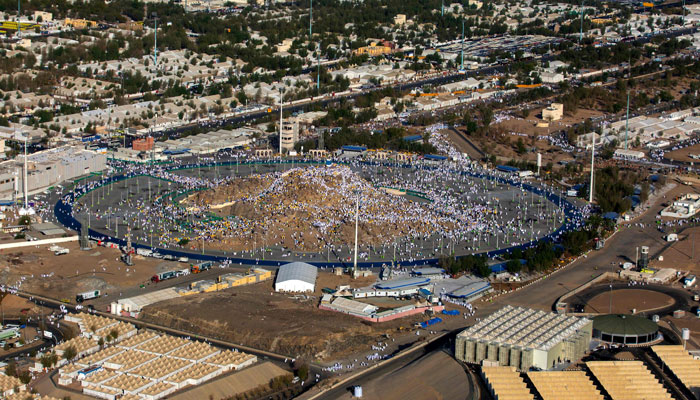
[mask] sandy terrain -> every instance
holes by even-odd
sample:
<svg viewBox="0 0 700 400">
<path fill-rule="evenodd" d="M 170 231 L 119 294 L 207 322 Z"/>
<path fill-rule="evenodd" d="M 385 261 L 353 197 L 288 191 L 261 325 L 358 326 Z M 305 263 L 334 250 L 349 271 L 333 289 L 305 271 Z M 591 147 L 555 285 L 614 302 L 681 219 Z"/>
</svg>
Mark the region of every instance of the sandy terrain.
<svg viewBox="0 0 700 400">
<path fill-rule="evenodd" d="M 331 358 L 336 359 L 361 350 L 365 350 L 383 334 L 396 332 L 399 327 L 409 328 L 416 322 L 424 320 L 424 316 L 419 315 L 380 324 L 370 323 L 348 315 L 330 311 L 318 310 L 318 304 L 322 287 L 334 288 L 339 284 L 351 283 L 349 276 L 338 277 L 329 273 L 320 273 L 316 286 L 317 292 L 310 296 L 274 293 L 272 280 L 258 284 L 180 298 L 159 303 L 145 308 L 139 318 L 146 320 L 219 338 L 293 356 L 321 360 Z M 353 286 L 367 286 L 375 278 L 365 278 L 352 281 Z"/>
<path fill-rule="evenodd" d="M 688 156 L 691 154 L 700 155 L 700 143 L 695 145 L 691 146 L 681 149 L 669 152 L 664 155 L 673 160 L 688 162 L 700 163 L 700 159 L 694 159 Z"/>
<path fill-rule="evenodd" d="M 56 256 L 48 250 L 48 245 L 5 250 L 0 250 L 0 284 L 11 285 L 21 284 L 21 289 L 33 293 L 41 294 L 60 299 L 73 299 L 77 293 L 98 289 L 105 293 L 114 292 L 121 289 L 136 286 L 149 280 L 160 260 L 135 257 L 135 266 L 129 267 L 119 261 L 120 250 L 98 247 L 86 252 L 80 250 L 77 241 L 61 245 L 71 251 L 68 255 Z"/>
<path fill-rule="evenodd" d="M 176 400 L 203 399 L 227 399 L 236 395 L 253 389 L 259 386 L 268 384 L 273 378 L 291 373 L 269 362 L 263 362 L 247 368 L 240 372 L 236 372 L 228 374 L 192 388 L 188 390 L 168 396 L 168 398 Z"/>
<path fill-rule="evenodd" d="M 623 290 L 614 290 L 612 293 L 612 313 L 618 313 L 629 314 L 634 309 L 638 312 L 660 308 L 669 306 L 675 303 L 673 298 L 663 293 L 649 290 L 637 289 L 625 289 Z M 587 313 L 610 313 L 610 292 L 606 292 L 598 295 L 589 301 L 585 309 Z"/>
<path fill-rule="evenodd" d="M 700 227 L 694 227 L 683 230 L 678 236 L 679 240 L 676 242 L 670 242 L 668 247 L 662 252 L 663 261 L 655 261 L 653 266 L 667 268 L 672 268 L 683 271 L 687 271 L 693 274 L 700 275 Z"/>
</svg>

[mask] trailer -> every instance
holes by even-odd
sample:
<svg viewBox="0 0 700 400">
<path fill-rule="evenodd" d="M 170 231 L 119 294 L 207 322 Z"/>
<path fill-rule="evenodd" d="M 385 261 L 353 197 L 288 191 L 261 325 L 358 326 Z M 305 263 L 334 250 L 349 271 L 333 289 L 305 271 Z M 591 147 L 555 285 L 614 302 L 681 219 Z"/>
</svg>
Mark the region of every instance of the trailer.
<svg viewBox="0 0 700 400">
<path fill-rule="evenodd" d="M 152 256 L 153 252 L 151 250 L 143 248 L 137 248 L 136 250 L 136 254 L 141 256 L 148 257 Z"/>
<path fill-rule="evenodd" d="M 194 274 L 202 272 L 211 269 L 213 265 L 213 262 L 209 261 L 204 261 L 206 262 L 202 262 L 195 264 L 191 264 L 190 267 L 190 272 Z"/>
<path fill-rule="evenodd" d="M 154 283 L 158 283 L 158 282 L 174 278 L 188 274 L 191 271 L 188 269 L 185 269 L 181 270 L 174 270 L 162 272 L 155 275 L 150 279 Z"/>
<path fill-rule="evenodd" d="M 69 249 L 65 248 L 61 248 L 54 251 L 54 255 L 56 256 L 69 254 Z"/>
<path fill-rule="evenodd" d="M 102 295 L 100 290 L 96 290 L 92 291 L 86 292 L 76 295 L 76 302 L 81 303 L 86 300 L 88 300 L 98 298 Z"/>
</svg>

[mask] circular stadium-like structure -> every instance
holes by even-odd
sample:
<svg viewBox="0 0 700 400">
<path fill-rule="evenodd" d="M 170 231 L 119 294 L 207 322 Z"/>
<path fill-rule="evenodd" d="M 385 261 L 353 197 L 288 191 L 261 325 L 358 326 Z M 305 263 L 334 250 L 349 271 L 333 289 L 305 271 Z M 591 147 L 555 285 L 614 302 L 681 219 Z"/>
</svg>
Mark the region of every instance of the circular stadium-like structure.
<svg viewBox="0 0 700 400">
<path fill-rule="evenodd" d="M 623 314 L 608 314 L 598 316 L 593 318 L 593 337 L 601 341 L 618 344 L 633 345 L 643 345 L 655 342 L 658 338 L 658 334 L 659 328 L 657 324 L 649 319 L 639 316 Z"/>
<path fill-rule="evenodd" d="M 419 265 L 436 263 L 440 257 L 482 254 L 492 257 L 514 249 L 531 247 L 543 240 L 554 240 L 583 222 L 581 211 L 556 191 L 524 182 L 504 173 L 428 163 L 399 163 L 360 161 L 341 162 L 298 160 L 245 161 L 234 159 L 201 162 L 196 157 L 169 163 L 136 166 L 125 163 L 112 163 L 112 175 L 92 177 L 79 182 L 56 203 L 54 210 L 57 220 L 68 228 L 78 231 L 86 223 L 90 238 L 125 246 L 129 235 L 133 247 L 153 250 L 164 256 L 274 266 L 297 260 L 323 267 L 352 265 L 356 207 L 358 211 L 359 267 L 376 267 L 392 263 Z"/>
</svg>

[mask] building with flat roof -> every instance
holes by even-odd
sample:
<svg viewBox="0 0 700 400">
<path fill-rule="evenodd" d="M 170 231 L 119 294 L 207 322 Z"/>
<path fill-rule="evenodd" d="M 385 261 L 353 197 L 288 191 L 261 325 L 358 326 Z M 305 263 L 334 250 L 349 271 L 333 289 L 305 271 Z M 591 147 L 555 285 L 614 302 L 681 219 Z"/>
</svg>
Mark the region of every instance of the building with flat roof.
<svg viewBox="0 0 700 400">
<path fill-rule="evenodd" d="M 557 364 L 580 359 L 588 349 L 592 335 L 592 321 L 588 319 L 551 313 L 519 307 L 505 306 L 498 311 L 457 335 L 455 353 L 457 359 L 470 363 L 492 362 L 502 366 L 512 366 L 521 370 L 529 370 L 532 366 L 545 370 L 554 368 Z"/>
<path fill-rule="evenodd" d="M 689 218 L 696 214 L 700 209 L 700 194 L 688 193 L 674 200 L 673 204 L 670 205 L 662 210 L 660 214 L 661 216 L 677 218 Z"/>
<path fill-rule="evenodd" d="M 99 172 L 105 169 L 107 159 L 106 155 L 76 147 L 66 146 L 33 153 L 27 156 L 27 189 L 29 194 L 41 191 L 49 187 L 80 176 L 95 172 Z M 12 200 L 20 196 L 24 188 L 23 179 L 23 173 L 24 155 L 20 155 L 14 159 L 0 163 L 0 198 L 7 200 Z"/>
<path fill-rule="evenodd" d="M 550 106 L 542 110 L 542 119 L 546 121 L 556 121 L 561 120 L 563 116 L 564 108 L 562 103 L 552 103 Z"/>
<path fill-rule="evenodd" d="M 315 283 L 318 271 L 316 267 L 307 263 L 301 262 L 294 262 L 280 266 L 275 283 L 275 291 L 294 292 L 313 292 L 315 287 Z"/>
</svg>

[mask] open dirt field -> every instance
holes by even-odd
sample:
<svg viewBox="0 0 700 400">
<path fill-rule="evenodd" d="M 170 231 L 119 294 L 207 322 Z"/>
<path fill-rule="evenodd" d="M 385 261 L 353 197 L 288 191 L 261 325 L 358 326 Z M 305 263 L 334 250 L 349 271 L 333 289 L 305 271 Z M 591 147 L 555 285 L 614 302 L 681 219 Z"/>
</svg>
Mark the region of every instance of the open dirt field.
<svg viewBox="0 0 700 400">
<path fill-rule="evenodd" d="M 602 116 L 601 112 L 585 109 L 580 109 L 573 115 L 565 114 L 561 120 L 552 122 L 549 127 L 537 127 L 537 123 L 541 122 L 541 108 L 538 108 L 536 113 L 532 111 L 530 116 L 524 119 L 515 115 L 516 112 L 504 113 L 499 121 L 493 123 L 490 128 L 491 134 L 480 138 L 472 138 L 473 142 L 483 151 L 496 155 L 502 161 L 507 161 L 513 159 L 536 162 L 537 152 L 542 154 L 543 165 L 550 162 L 555 164 L 560 161 L 574 159 L 571 155 L 562 151 L 559 147 L 553 145 L 547 140 L 538 140 L 539 136 L 550 136 L 552 132 L 564 130 L 571 126 L 582 122 L 591 117 Z M 528 148 L 534 147 L 537 151 L 520 154 L 516 153 L 516 142 L 521 138 L 524 144 Z M 452 136 L 452 141 L 457 142 Z"/>
<path fill-rule="evenodd" d="M 579 109 L 575 114 L 570 115 L 566 112 L 561 120 L 551 122 L 550 127 L 537 127 L 538 123 L 543 122 L 541 115 L 542 108 L 533 110 L 527 118 L 513 117 L 494 124 L 494 127 L 501 127 L 510 132 L 523 133 L 529 137 L 541 135 L 547 135 L 551 132 L 562 130 L 576 124 L 581 123 L 587 119 L 603 115 L 603 113 L 597 111 L 585 109 Z"/>
<path fill-rule="evenodd" d="M 236 395 L 253 389 L 261 385 L 268 384 L 272 378 L 291 373 L 269 362 L 265 362 L 247 368 L 242 371 L 225 375 L 180 393 L 176 393 L 168 398 L 175 400 L 204 399 L 227 399 Z"/>
<path fill-rule="evenodd" d="M 687 271 L 693 274 L 700 274 L 700 227 L 694 227 L 683 230 L 678 236 L 679 240 L 676 242 L 671 242 L 667 248 L 662 253 L 663 261 L 655 260 L 654 267 L 672 268 L 683 271 Z"/>
<path fill-rule="evenodd" d="M 696 144 L 682 149 L 672 151 L 665 154 L 665 156 L 672 160 L 687 162 L 691 162 L 700 163 L 700 159 L 694 159 L 688 156 L 691 154 L 700 155 L 700 144 Z"/>
<path fill-rule="evenodd" d="M 373 380 L 367 385 L 363 387 L 363 397 L 370 399 L 396 400 L 451 399 L 465 399 L 470 398 L 470 389 L 467 374 L 458 362 L 443 352 L 435 352 L 383 377 Z M 339 399 L 353 399 L 352 395 L 348 392 Z"/>
<path fill-rule="evenodd" d="M 339 284 L 351 284 L 357 287 L 368 286 L 375 278 L 351 280 L 349 276 L 338 277 L 329 273 L 320 273 L 316 284 L 317 292 L 310 296 L 274 293 L 272 280 L 258 284 L 229 289 L 219 292 L 199 294 L 161 302 L 145 308 L 139 317 L 144 320 L 220 338 L 226 340 L 293 356 L 319 360 L 340 358 L 346 355 L 365 350 L 383 334 L 396 332 L 399 327 L 406 328 L 426 318 L 419 315 L 379 324 L 367 322 L 345 314 L 317 309 L 322 287 L 334 288 Z"/>
<path fill-rule="evenodd" d="M 107 294 L 147 282 L 153 274 L 160 260 L 135 257 L 135 266 L 129 267 L 119 261 L 120 250 L 100 247 L 87 251 L 81 251 L 77 242 L 69 242 L 61 245 L 70 250 L 69 254 L 56 256 L 48 250 L 49 245 L 24 247 L 15 249 L 0 250 L 0 284 L 12 286 L 19 285 L 22 290 L 55 298 L 74 299 L 77 293 L 98 289 Z"/>
<path fill-rule="evenodd" d="M 654 291 L 641 289 L 625 289 L 623 290 L 613 290 L 612 295 L 612 313 L 629 314 L 634 309 L 638 312 L 671 306 L 674 302 L 674 299 L 666 294 Z M 606 292 L 598 295 L 589 301 L 584 312 L 595 313 L 610 313 L 610 292 Z"/>
</svg>

